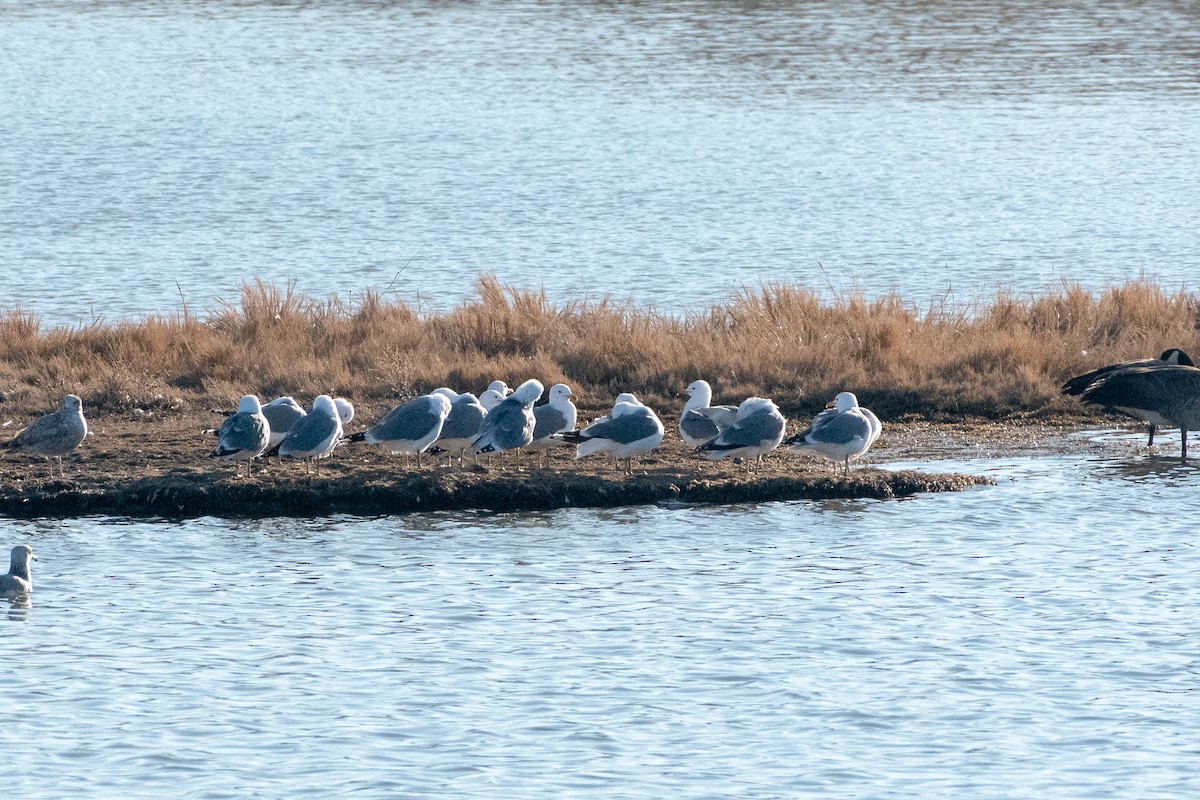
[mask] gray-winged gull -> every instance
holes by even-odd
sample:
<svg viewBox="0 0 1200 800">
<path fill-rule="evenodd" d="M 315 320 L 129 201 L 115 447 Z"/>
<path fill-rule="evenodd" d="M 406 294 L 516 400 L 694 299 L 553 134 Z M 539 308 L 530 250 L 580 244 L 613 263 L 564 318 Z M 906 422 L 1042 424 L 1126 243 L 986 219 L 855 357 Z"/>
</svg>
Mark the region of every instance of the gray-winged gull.
<svg viewBox="0 0 1200 800">
<path fill-rule="evenodd" d="M 1170 348 L 1162 353 L 1157 359 L 1146 359 L 1122 362 L 1108 365 L 1069 379 L 1061 387 L 1062 393 L 1069 396 L 1079 396 L 1094 384 L 1118 371 L 1138 367 L 1154 367 L 1167 365 L 1178 366 L 1195 366 L 1191 358 L 1179 348 Z M 1149 424 L 1148 446 L 1153 446 L 1157 427 L 1172 427 L 1170 423 L 1158 413 L 1148 409 L 1136 409 L 1124 412 Z"/>
<path fill-rule="evenodd" d="M 787 440 L 786 444 L 793 450 L 812 450 L 835 462 L 842 461 L 844 465 L 844 474 L 848 474 L 848 464 L 850 459 L 859 457 L 865 453 L 879 434 L 878 419 L 874 426 L 866 409 L 859 407 L 856 396 L 850 392 L 840 392 L 824 411 L 820 412 L 809 427 Z"/>
<path fill-rule="evenodd" d="M 689 447 L 695 449 L 715 439 L 720 432 L 720 424 L 732 425 L 736 418 L 737 409 L 731 405 L 711 406 L 712 390 L 710 384 L 703 380 L 696 380 L 687 387 L 686 392 L 689 398 L 685 404 L 680 418 L 679 429 L 682 440 Z"/>
<path fill-rule="evenodd" d="M 23 544 L 12 547 L 10 561 L 10 569 L 8 573 L 0 576 L 0 596 L 7 598 L 14 598 L 29 595 L 32 589 L 30 562 L 36 559 L 31 548 Z"/>
<path fill-rule="evenodd" d="M 781 443 L 786 425 L 786 420 L 773 402 L 765 398 L 751 397 L 742 402 L 737 409 L 736 418 L 732 424 L 723 428 L 713 440 L 700 446 L 700 450 L 707 452 L 710 459 L 716 460 L 726 456 L 745 457 L 747 472 L 750 467 L 749 457 L 753 456 L 760 461 L 763 455 L 776 449 Z"/>
<path fill-rule="evenodd" d="M 320 475 L 320 458 L 330 455 L 342 438 L 341 418 L 331 396 L 323 394 L 315 397 L 312 409 L 302 418 L 297 421 L 279 446 L 279 454 L 281 459 L 285 457 L 305 459 L 305 473 L 310 470 L 312 461 L 316 459 L 316 472 Z"/>
<path fill-rule="evenodd" d="M 565 444 L 561 433 L 574 430 L 577 422 L 577 410 L 571 399 L 574 395 L 566 384 L 559 383 L 550 388 L 548 403 L 534 407 L 535 426 L 532 440 L 526 449 L 543 451 L 543 466 L 546 466 L 551 451 Z"/>
<path fill-rule="evenodd" d="M 210 457 L 235 461 L 235 475 L 241 470 L 236 462 L 245 461 L 247 465 L 247 475 L 252 474 L 252 461 L 268 449 L 271 439 L 271 431 L 270 424 L 257 397 L 253 395 L 245 395 L 239 402 L 237 411 L 228 417 L 217 431 L 218 441 L 217 447 Z"/>
<path fill-rule="evenodd" d="M 63 397 L 61 409 L 42 416 L 21 431 L 12 439 L 3 443 L 0 447 L 14 449 L 43 456 L 57 462 L 60 477 L 65 477 L 62 464 L 62 456 L 74 450 L 86 437 L 88 429 L 87 423 L 82 411 L 82 402 L 78 396 L 70 394 Z M 55 476 L 54 469 L 51 463 L 51 477 Z"/>
<path fill-rule="evenodd" d="M 654 449 L 661 443 L 665 431 L 662 424 L 651 408 L 637 402 L 619 402 L 614 406 L 610 415 L 600 418 L 579 431 L 563 435 L 567 442 L 577 443 L 576 460 L 595 453 L 608 453 L 618 461 L 624 460 L 626 474 L 632 474 L 631 459 Z"/>
<path fill-rule="evenodd" d="M 461 467 L 465 453 L 479 433 L 484 419 L 488 412 L 473 393 L 458 393 L 448 388 L 438 388 L 434 393 L 444 395 L 451 403 L 451 408 L 437 439 L 433 442 L 433 446 L 449 453 L 451 458 L 457 455 Z"/>
<path fill-rule="evenodd" d="M 420 456 L 440 435 L 452 408 L 451 401 L 443 394 L 435 393 L 420 396 L 395 407 L 376 423 L 365 431 L 351 436 L 349 441 L 363 441 L 369 444 L 378 445 L 393 454 L 403 453 L 407 455 L 415 454 L 420 467 Z"/>
<path fill-rule="evenodd" d="M 544 391 L 544 385 L 536 379 L 530 379 L 521 384 L 512 394 L 488 413 L 484 420 L 479 433 L 472 444 L 476 454 L 517 450 L 519 464 L 519 449 L 526 446 L 532 441 L 535 422 L 533 407 Z"/>
<path fill-rule="evenodd" d="M 1082 402 L 1097 404 L 1159 424 L 1178 427 L 1181 432 L 1181 461 L 1187 461 L 1187 438 L 1189 431 L 1200 429 L 1200 369 L 1187 366 L 1165 365 L 1127 368 L 1114 371 L 1095 382 L 1081 394 Z"/>
</svg>

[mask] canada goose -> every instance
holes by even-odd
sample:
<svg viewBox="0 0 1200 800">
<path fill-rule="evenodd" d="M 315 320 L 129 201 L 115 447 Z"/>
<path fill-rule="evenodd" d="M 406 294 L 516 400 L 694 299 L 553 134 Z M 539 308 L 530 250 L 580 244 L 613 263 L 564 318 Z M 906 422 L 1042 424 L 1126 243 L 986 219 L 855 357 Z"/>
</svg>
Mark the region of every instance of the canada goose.
<svg viewBox="0 0 1200 800">
<path fill-rule="evenodd" d="M 1072 378 L 1065 382 L 1061 388 L 1062 394 L 1070 396 L 1080 396 L 1097 381 L 1110 375 L 1116 371 L 1138 367 L 1156 367 L 1166 365 L 1195 366 L 1188 355 L 1178 348 L 1170 348 L 1162 353 L 1157 359 L 1147 359 L 1115 363 Z M 1149 433 L 1148 446 L 1153 446 L 1157 425 L 1170 425 L 1157 416 L 1145 416 L 1132 412 L 1126 412 L 1133 416 L 1149 423 Z"/>
<path fill-rule="evenodd" d="M 1187 461 L 1187 435 L 1189 430 L 1200 428 L 1200 369 L 1191 366 L 1165 365 L 1134 367 L 1114 371 L 1094 382 L 1081 395 L 1081 401 L 1112 408 L 1156 425 L 1177 426 L 1181 431 L 1181 461 Z"/>
</svg>

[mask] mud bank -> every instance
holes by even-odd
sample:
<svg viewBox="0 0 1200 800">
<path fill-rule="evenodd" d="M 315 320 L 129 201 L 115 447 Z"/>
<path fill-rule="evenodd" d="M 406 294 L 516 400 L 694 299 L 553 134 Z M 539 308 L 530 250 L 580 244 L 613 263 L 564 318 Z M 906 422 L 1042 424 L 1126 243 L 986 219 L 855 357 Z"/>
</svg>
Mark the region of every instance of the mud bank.
<svg viewBox="0 0 1200 800">
<path fill-rule="evenodd" d="M 616 475 L 611 460 L 596 456 L 576 462 L 565 447 L 545 469 L 528 455 L 519 464 L 498 461 L 461 468 L 426 458 L 422 467 L 358 443 L 339 448 L 332 462 L 324 462 L 320 475 L 305 473 L 302 463 L 259 463 L 252 477 L 235 476 L 232 465 L 207 458 L 215 440 L 200 433 L 208 417 L 174 415 L 158 418 L 96 420 L 91 437 L 65 461 L 66 478 L 51 478 L 45 460 L 12 453 L 0 461 L 0 517 L 66 517 L 96 514 L 141 517 L 181 518 L 203 516 L 239 517 L 310 516 L 345 513 L 370 515 L 443 510 L 521 511 L 573 507 L 607 507 L 653 503 L 743 503 L 808 499 L 891 498 L 930 492 L 952 491 L 991 483 L 987 478 L 939 473 L 934 461 L 928 471 L 891 471 L 867 465 L 854 466 L 847 478 L 834 474 L 827 462 L 811 456 L 774 453 L 749 475 L 732 462 L 710 462 L 671 440 L 635 465 L 634 476 Z M 898 430 L 875 463 L 909 458 L 926 436 L 918 430 Z"/>
</svg>

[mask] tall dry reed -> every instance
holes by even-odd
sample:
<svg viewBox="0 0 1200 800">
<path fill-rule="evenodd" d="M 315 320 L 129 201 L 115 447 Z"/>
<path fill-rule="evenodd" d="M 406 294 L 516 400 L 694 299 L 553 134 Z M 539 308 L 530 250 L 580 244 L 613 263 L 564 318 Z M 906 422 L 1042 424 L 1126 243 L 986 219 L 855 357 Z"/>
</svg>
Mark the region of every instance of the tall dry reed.
<svg viewBox="0 0 1200 800">
<path fill-rule="evenodd" d="M 1200 297 L 1141 280 L 1093 293 L 1070 283 L 1037 297 L 1008 293 L 964 307 L 945 301 L 920 310 L 895 294 L 871 301 L 854 292 L 829 298 L 799 286 L 773 285 L 745 291 L 703 313 L 677 317 L 606 299 L 552 304 L 542 292 L 513 289 L 486 275 L 477 280 L 477 297 L 445 313 L 425 313 L 371 291 L 349 302 L 336 298 L 320 300 L 258 281 L 243 286 L 240 300 L 200 315 L 192 313 L 71 329 L 47 327 L 20 309 L 0 315 L 0 387 L 7 414 L 29 413 L 51 406 L 68 390 L 81 395 L 92 414 L 139 408 L 189 410 L 230 403 L 246 392 L 267 398 L 289 393 L 306 402 L 320 392 L 347 396 L 371 409 L 444 385 L 478 392 L 495 377 L 516 384 L 528 377 L 571 383 L 586 405 L 602 406 L 620 391 L 632 390 L 659 408 L 676 409 L 682 389 L 699 376 L 712 382 L 721 401 L 734 402 L 753 393 L 774 398 L 788 414 L 810 414 L 838 391 L 849 388 L 887 420 L 910 414 L 934 418 L 962 415 L 993 417 L 1073 409 L 1057 395 L 1062 379 L 1105 363 L 1154 355 L 1173 345 L 1200 355 Z"/>
</svg>

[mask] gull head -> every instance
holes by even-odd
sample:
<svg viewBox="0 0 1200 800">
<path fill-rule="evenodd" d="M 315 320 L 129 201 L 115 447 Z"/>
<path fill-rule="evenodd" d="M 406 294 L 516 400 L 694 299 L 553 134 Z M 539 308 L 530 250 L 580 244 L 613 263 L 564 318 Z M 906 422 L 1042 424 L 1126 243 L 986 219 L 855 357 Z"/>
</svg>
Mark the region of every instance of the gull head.
<svg viewBox="0 0 1200 800">
<path fill-rule="evenodd" d="M 239 401 L 237 409 L 238 413 L 254 414 L 261 413 L 262 408 L 259 399 L 254 395 L 245 395 Z"/>
<path fill-rule="evenodd" d="M 696 380 L 689 385 L 686 390 L 687 397 L 698 401 L 700 406 L 707 406 L 711 405 L 712 391 L 710 384 L 704 380 Z"/>
<path fill-rule="evenodd" d="M 313 413 L 319 413 L 340 420 L 340 416 L 332 397 L 328 395 L 323 394 L 318 396 L 314 399 L 313 406 Z"/>
<path fill-rule="evenodd" d="M 840 411 L 847 411 L 858 407 L 858 401 L 855 393 L 843 391 L 837 394 L 833 400 L 826 404 L 826 408 L 835 408 Z"/>
<path fill-rule="evenodd" d="M 530 379 L 522 383 L 512 394 L 511 396 L 526 406 L 532 405 L 540 398 L 544 390 L 543 384 L 539 381 L 535 379 Z"/>
</svg>

